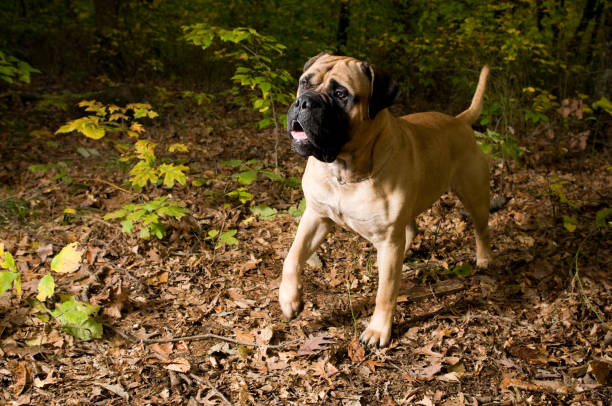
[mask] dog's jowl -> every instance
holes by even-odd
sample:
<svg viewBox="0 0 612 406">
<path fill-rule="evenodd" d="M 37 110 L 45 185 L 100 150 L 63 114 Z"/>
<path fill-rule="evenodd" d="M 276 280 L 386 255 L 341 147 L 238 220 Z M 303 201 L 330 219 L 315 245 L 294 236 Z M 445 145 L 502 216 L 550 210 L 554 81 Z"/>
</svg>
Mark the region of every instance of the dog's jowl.
<svg viewBox="0 0 612 406">
<path fill-rule="evenodd" d="M 287 123 L 293 151 L 308 158 L 302 181 L 307 206 L 284 264 L 279 294 L 280 309 L 287 318 L 294 318 L 302 308 L 301 273 L 306 261 L 327 234 L 333 222 L 354 231 L 372 243 L 377 249 L 379 280 L 375 309 L 369 324 L 360 339 L 370 345 L 386 346 L 390 340 L 393 315 L 396 304 L 403 258 L 416 232 L 415 216 L 429 208 L 449 188 L 458 196 L 471 216 L 475 229 L 477 266 L 486 267 L 491 259 L 488 230 L 489 198 L 489 172 L 487 160 L 477 145 L 471 126 L 480 114 L 488 72 L 486 65 L 482 70 L 476 91 L 469 109 L 455 117 L 435 112 L 420 113 L 394 118 L 387 108 L 395 102 L 400 91 L 394 81 L 365 62 L 348 57 L 319 54 L 307 62 L 300 80 L 296 100 L 288 112 Z"/>
</svg>

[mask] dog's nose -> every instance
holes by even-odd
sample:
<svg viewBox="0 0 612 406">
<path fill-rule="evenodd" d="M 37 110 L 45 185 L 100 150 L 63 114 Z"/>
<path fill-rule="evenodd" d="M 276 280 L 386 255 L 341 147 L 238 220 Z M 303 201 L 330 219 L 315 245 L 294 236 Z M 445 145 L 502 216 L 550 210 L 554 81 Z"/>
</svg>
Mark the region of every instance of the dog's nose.
<svg viewBox="0 0 612 406">
<path fill-rule="evenodd" d="M 308 109 L 308 110 L 321 107 L 321 103 L 315 95 L 307 93 L 306 93 L 302 95 L 296 100 L 296 106 L 304 110 Z"/>
</svg>

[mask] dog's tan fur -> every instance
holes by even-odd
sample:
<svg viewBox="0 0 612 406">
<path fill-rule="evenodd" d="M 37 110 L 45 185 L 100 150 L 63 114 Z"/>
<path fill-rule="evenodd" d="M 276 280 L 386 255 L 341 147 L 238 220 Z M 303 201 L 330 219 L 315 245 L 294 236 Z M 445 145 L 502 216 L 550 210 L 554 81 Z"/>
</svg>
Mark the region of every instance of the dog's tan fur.
<svg viewBox="0 0 612 406">
<path fill-rule="evenodd" d="M 362 62 L 354 58 L 323 55 L 310 64 L 303 74 L 312 74 L 312 91 L 323 91 L 332 78 L 358 97 L 359 102 L 350 110 L 350 139 L 333 163 L 324 163 L 311 156 L 308 160 L 302 183 L 306 201 L 306 208 L 299 225 L 295 239 L 285 260 L 279 294 L 280 307 L 287 318 L 295 317 L 302 307 L 300 274 L 305 262 L 323 240 L 334 222 L 354 231 L 372 243 L 377 249 L 379 281 L 375 310 L 368 326 L 361 336 L 361 340 L 370 345 L 386 346 L 389 342 L 404 255 L 416 232 L 415 217 L 428 208 L 449 188 L 457 194 L 472 217 L 475 228 L 477 266 L 486 267 L 491 259 L 488 231 L 489 197 L 489 175 L 488 162 L 476 143 L 471 125 L 480 113 L 488 72 L 487 66 L 483 68 L 475 95 L 469 109 L 455 117 L 435 112 L 419 113 L 396 118 L 385 108 L 372 119 L 368 118 L 368 105 L 371 89 L 371 82 L 364 72 Z"/>
</svg>

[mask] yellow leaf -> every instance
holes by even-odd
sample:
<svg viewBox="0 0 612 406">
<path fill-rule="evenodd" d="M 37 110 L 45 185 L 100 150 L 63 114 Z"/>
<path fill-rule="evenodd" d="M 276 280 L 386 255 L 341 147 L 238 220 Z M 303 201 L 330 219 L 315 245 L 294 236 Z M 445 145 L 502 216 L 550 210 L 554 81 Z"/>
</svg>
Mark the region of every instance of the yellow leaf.
<svg viewBox="0 0 612 406">
<path fill-rule="evenodd" d="M 64 210 L 64 214 L 76 214 L 76 210 L 72 208 L 65 208 Z"/>
<path fill-rule="evenodd" d="M 51 270 L 60 273 L 71 273 L 75 271 L 79 268 L 80 264 L 81 257 L 85 250 L 77 250 L 77 242 L 73 242 L 62 249 L 59 254 L 54 257 L 51 262 Z"/>
<path fill-rule="evenodd" d="M 176 152 L 174 151 L 183 152 L 188 152 L 189 150 L 189 149 L 186 145 L 178 143 L 176 143 L 169 146 L 168 149 L 169 152 Z"/>
</svg>

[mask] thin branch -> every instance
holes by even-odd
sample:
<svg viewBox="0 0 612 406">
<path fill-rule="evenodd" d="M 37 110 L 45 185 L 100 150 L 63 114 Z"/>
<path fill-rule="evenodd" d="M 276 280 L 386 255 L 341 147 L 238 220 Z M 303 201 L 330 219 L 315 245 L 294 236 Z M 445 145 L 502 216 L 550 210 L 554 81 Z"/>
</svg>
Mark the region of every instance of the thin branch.
<svg viewBox="0 0 612 406">
<path fill-rule="evenodd" d="M 206 334 L 202 335 L 175 337 L 164 339 L 150 339 L 138 340 L 145 344 L 174 342 L 185 341 L 197 341 L 211 339 L 216 339 L 239 345 L 249 346 L 253 347 L 278 349 L 297 344 L 301 340 L 294 340 L 279 344 L 262 344 L 240 341 L 230 338 L 214 334 Z"/>
<path fill-rule="evenodd" d="M 129 194 L 135 195 L 136 193 L 123 188 L 111 182 L 102 179 L 96 178 L 84 178 L 78 177 L 80 178 L 75 178 L 75 180 L 82 181 L 93 181 L 103 183 L 108 185 L 116 189 Z"/>
</svg>

